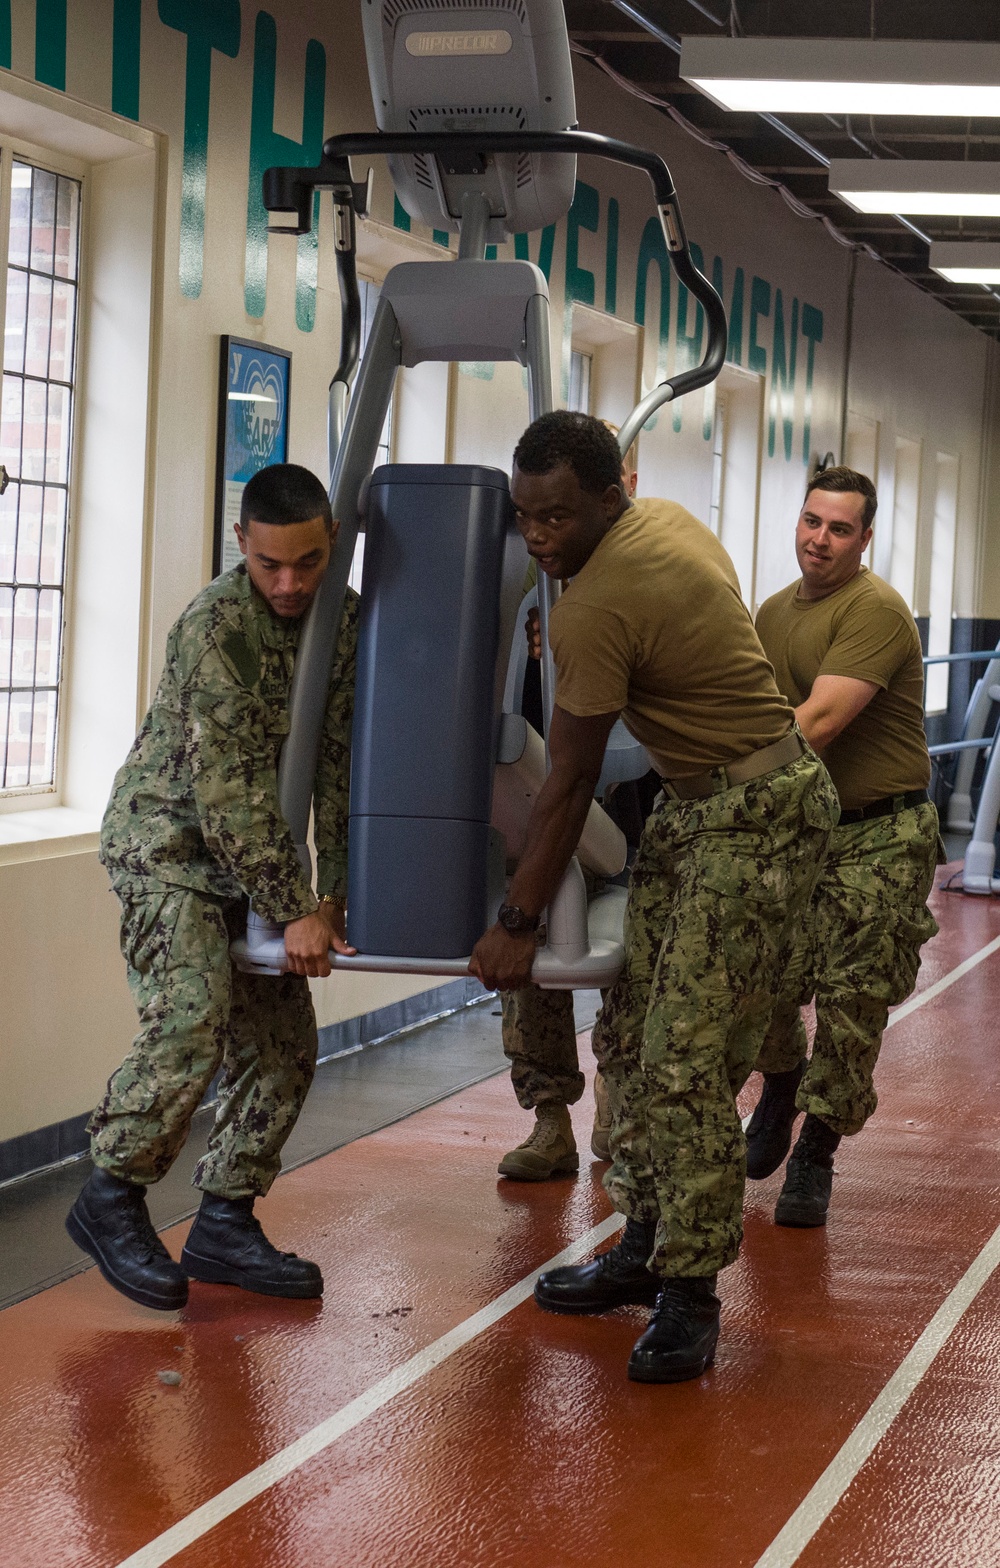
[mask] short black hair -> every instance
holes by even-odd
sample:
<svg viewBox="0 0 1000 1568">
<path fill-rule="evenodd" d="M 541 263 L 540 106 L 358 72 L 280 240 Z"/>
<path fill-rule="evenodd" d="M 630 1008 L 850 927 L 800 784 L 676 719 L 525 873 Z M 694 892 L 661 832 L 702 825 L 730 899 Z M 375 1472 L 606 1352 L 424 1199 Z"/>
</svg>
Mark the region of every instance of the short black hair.
<svg viewBox="0 0 1000 1568">
<path fill-rule="evenodd" d="M 269 526 L 299 523 L 319 516 L 324 519 L 328 529 L 332 528 L 332 513 L 326 489 L 318 477 L 309 470 L 297 464 L 273 464 L 261 469 L 247 482 L 241 498 L 240 523 L 244 530 L 249 522 L 256 521 Z"/>
<path fill-rule="evenodd" d="M 523 473 L 535 475 L 546 474 L 565 464 L 575 475 L 582 489 L 600 496 L 611 486 L 621 486 L 622 457 L 616 438 L 601 419 L 581 413 L 559 410 L 542 415 L 531 424 L 519 440 L 513 456 L 514 465 Z"/>
<path fill-rule="evenodd" d="M 812 491 L 817 490 L 838 493 L 857 493 L 863 497 L 862 533 L 871 527 L 877 510 L 877 492 L 874 484 L 869 477 L 844 465 L 838 465 L 818 472 L 807 485 L 806 500 Z"/>
</svg>

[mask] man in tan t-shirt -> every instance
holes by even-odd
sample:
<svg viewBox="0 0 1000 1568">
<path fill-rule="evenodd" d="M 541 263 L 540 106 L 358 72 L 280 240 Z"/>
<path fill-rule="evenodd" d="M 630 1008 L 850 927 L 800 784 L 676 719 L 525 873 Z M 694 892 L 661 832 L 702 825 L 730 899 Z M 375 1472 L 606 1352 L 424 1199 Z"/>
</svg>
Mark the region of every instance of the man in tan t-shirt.
<svg viewBox="0 0 1000 1568">
<path fill-rule="evenodd" d="M 546 1272 L 535 1285 L 538 1304 L 552 1311 L 598 1313 L 630 1302 L 655 1306 L 650 1325 L 631 1353 L 630 1378 L 665 1383 L 699 1376 L 713 1360 L 719 1329 L 716 1272 L 735 1260 L 743 1231 L 744 1141 L 735 1098 L 755 1061 L 838 809 L 825 767 L 803 743 L 760 647 L 729 558 L 711 532 L 678 505 L 648 499 L 629 505 L 621 489 L 617 443 L 599 420 L 564 412 L 544 416 L 526 430 L 514 454 L 512 495 L 528 550 L 551 579 L 572 579 L 549 618 L 557 681 L 549 741 L 552 767 L 527 827 L 526 844 L 498 922 L 477 944 L 470 967 L 489 988 L 517 989 L 530 975 L 538 923 L 575 850 L 600 772 L 607 738 L 618 715 L 646 747 L 664 778 L 664 796 L 647 823 L 632 870 L 625 924 L 625 964 L 599 1015 L 593 1040 L 614 1113 L 606 1191 L 627 1222 L 621 1242 L 591 1263 Z"/>
<path fill-rule="evenodd" d="M 775 1211 L 776 1223 L 800 1227 L 824 1225 L 832 1189 L 833 1155 L 842 1135 L 858 1133 L 878 1103 L 872 1078 L 890 1005 L 904 1001 L 914 986 L 921 946 L 938 929 L 926 905 L 938 857 L 938 818 L 926 795 L 930 764 L 923 724 L 923 671 L 920 641 L 912 615 L 900 595 L 861 564 L 871 538 L 877 498 L 870 478 L 842 466 L 815 476 L 797 524 L 796 549 L 802 577 L 761 605 L 756 625 L 780 689 L 793 705 L 803 734 L 828 765 L 843 809 L 786 985 L 782 988 L 758 1066 L 764 1073 L 764 1092 L 748 1128 L 747 1175 L 758 1180 L 774 1172 L 788 1153 L 795 1116 L 807 1112 Z M 815 997 L 817 1031 L 808 1064 L 800 1006 Z"/>
</svg>

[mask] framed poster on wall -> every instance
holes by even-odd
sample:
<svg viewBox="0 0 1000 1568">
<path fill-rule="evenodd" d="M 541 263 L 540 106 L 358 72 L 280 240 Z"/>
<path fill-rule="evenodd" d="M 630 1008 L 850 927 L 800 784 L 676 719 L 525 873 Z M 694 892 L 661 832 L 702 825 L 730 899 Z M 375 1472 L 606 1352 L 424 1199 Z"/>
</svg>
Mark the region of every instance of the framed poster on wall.
<svg viewBox="0 0 1000 1568">
<path fill-rule="evenodd" d="M 291 352 L 225 334 L 221 340 L 213 569 L 214 576 L 236 565 L 241 557 L 233 526 L 239 520 L 241 497 L 247 481 L 264 466 L 287 461 L 288 446 Z"/>
</svg>

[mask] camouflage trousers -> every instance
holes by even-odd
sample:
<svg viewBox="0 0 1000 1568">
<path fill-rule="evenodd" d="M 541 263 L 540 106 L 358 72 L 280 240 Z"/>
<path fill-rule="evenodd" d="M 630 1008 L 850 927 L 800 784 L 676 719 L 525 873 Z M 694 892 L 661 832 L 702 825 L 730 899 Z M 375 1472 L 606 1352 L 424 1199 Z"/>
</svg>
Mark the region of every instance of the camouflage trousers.
<svg viewBox="0 0 1000 1568">
<path fill-rule="evenodd" d="M 568 991 L 543 990 L 535 985 L 517 991 L 501 993 L 503 1050 L 511 1063 L 511 1081 L 519 1104 L 526 1110 L 545 1104 L 573 1104 L 581 1098 L 586 1083 L 578 1059 L 573 993 Z"/>
<path fill-rule="evenodd" d="M 798 761 L 746 783 L 691 802 L 664 798 L 647 823 L 632 870 L 625 924 L 625 965 L 599 1014 L 593 1037 L 598 1064 L 609 1086 L 613 1118 L 610 1142 L 613 1163 L 603 1182 L 615 1210 L 657 1224 L 650 1267 L 661 1276 L 708 1276 L 735 1260 L 741 1238 L 746 1148 L 735 1098 L 754 1065 L 768 1026 L 776 992 L 840 807 L 824 765 L 809 750 Z"/>
<path fill-rule="evenodd" d="M 792 1070 L 807 1054 L 806 1035 L 799 1008 L 815 998 L 816 1030 L 812 1052 L 797 1094 L 798 1107 L 817 1116 L 841 1136 L 857 1133 L 877 1107 L 873 1075 L 890 1006 L 904 1001 L 913 989 L 920 962 L 920 946 L 939 930 L 926 904 L 939 858 L 938 819 L 934 805 L 927 803 L 889 816 L 837 826 L 756 1066 L 765 1073 Z"/>
<path fill-rule="evenodd" d="M 129 1181 L 149 1184 L 164 1176 L 183 1146 L 193 1117 L 214 1075 L 221 1068 L 217 1109 L 207 1151 L 194 1170 L 194 1186 L 227 1198 L 266 1194 L 280 1168 L 280 1152 L 295 1123 L 313 1077 L 317 1053 L 316 1022 L 306 979 L 290 975 L 277 978 L 241 974 L 230 964 L 229 943 L 245 927 L 246 902 L 218 900 L 194 891 L 176 890 L 122 895 L 121 940 L 130 988 L 139 1013 L 140 1030 L 89 1123 L 94 1163 Z"/>
<path fill-rule="evenodd" d="M 584 1092 L 585 1080 L 579 1066 L 573 998 L 573 992 L 548 990 L 532 985 L 514 992 L 501 992 L 503 1050 L 511 1065 L 511 1081 L 518 1102 L 524 1110 L 551 1103 L 569 1105 L 577 1102 Z M 592 899 L 607 886 L 606 881 L 583 869 L 588 899 Z"/>
</svg>

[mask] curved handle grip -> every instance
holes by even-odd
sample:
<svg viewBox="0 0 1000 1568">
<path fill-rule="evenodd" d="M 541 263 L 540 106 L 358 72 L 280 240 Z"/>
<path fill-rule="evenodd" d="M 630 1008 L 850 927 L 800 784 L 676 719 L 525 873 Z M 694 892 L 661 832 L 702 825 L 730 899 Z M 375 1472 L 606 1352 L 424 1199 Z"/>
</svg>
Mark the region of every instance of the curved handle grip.
<svg viewBox="0 0 1000 1568">
<path fill-rule="evenodd" d="M 719 374 L 725 362 L 728 340 L 728 324 L 723 302 L 712 284 L 695 266 L 691 257 L 679 210 L 675 202 L 660 205 L 659 213 L 672 266 L 679 282 L 687 288 L 704 310 L 708 331 L 706 350 L 701 363 L 657 385 L 646 395 L 622 424 L 619 435 L 621 453 L 626 454 L 647 421 L 661 406 L 713 381 Z"/>
<path fill-rule="evenodd" d="M 728 331 L 724 306 L 713 285 L 694 267 L 669 169 L 660 155 L 614 138 L 578 130 L 552 132 L 481 132 L 361 133 L 335 136 L 325 141 L 321 163 L 313 168 L 270 168 L 263 175 L 264 205 L 268 211 L 294 213 L 298 223 L 281 231 L 305 234 L 312 226 L 312 192 L 318 188 L 332 188 L 338 208 L 360 210 L 359 203 L 370 198 L 370 175 L 367 187 L 353 181 L 349 160 L 354 155 L 431 153 L 461 149 L 476 153 L 559 152 L 597 156 L 644 171 L 652 184 L 668 252 L 674 272 L 704 310 L 708 327 L 707 351 L 700 365 L 682 372 L 653 389 L 626 420 L 618 437 L 624 454 L 644 424 L 658 407 L 714 380 L 725 361 Z"/>
</svg>

